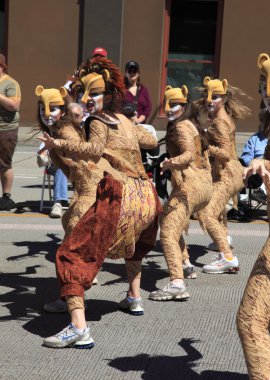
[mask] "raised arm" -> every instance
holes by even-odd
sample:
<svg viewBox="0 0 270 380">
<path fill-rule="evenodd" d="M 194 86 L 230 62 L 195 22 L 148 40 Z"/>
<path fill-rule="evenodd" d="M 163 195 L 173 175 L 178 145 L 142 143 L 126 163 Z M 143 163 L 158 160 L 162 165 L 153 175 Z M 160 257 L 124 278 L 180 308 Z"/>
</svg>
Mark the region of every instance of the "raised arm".
<svg viewBox="0 0 270 380">
<path fill-rule="evenodd" d="M 57 144 L 55 147 L 56 149 L 64 152 L 67 154 L 72 154 L 77 153 L 81 155 L 85 161 L 92 160 L 98 162 L 104 150 L 106 142 L 107 136 L 107 125 L 102 122 L 98 120 L 93 120 L 90 124 L 90 138 L 89 142 L 75 141 L 68 137 L 68 130 L 62 133 L 61 139 L 57 140 Z"/>
</svg>

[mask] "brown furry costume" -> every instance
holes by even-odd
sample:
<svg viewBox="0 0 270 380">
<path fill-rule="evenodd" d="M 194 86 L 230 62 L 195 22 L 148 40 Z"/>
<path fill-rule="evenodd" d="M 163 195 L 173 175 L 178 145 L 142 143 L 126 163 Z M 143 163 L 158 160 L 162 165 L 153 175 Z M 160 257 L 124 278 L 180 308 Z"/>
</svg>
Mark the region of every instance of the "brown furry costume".
<svg viewBox="0 0 270 380">
<path fill-rule="evenodd" d="M 255 263 L 247 283 L 237 316 L 237 326 L 239 335 L 244 353 L 250 379 L 255 380 L 266 380 L 270 379 L 270 338 L 269 334 L 270 316 L 270 236 L 269 236 L 258 257 Z M 260 81 L 260 92 L 264 90 L 267 97 L 270 97 L 270 58 L 267 54 L 263 53 L 258 56 L 258 67 L 262 70 Z M 268 144 L 265 151 L 264 159 L 265 168 L 270 172 L 270 144 L 268 140 Z M 270 192 L 270 184 L 267 179 L 265 182 L 267 193 L 267 207 L 268 219 L 270 222 L 270 204 L 269 200 Z M 269 129 L 268 123 L 265 128 Z"/>
<path fill-rule="evenodd" d="M 122 183 L 108 176 L 99 183 L 96 203 L 86 213 L 63 243 L 57 253 L 57 271 L 61 286 L 61 296 L 83 296 L 83 288 L 89 288 L 107 253 L 113 258 L 125 256 L 129 279 L 140 277 L 142 257 L 154 246 L 158 226 L 157 221 L 157 215 L 160 207 L 156 193 L 143 168 L 140 155 L 140 146 L 146 148 L 153 148 L 157 146 L 157 141 L 141 126 L 134 126 L 127 118 L 120 114 L 104 111 L 93 115 L 90 119 L 90 138 L 89 142 L 74 143 L 66 140 L 58 140 L 55 149 L 60 156 L 64 154 L 70 157 L 77 153 L 84 156 L 85 160 L 91 160 L 96 164 L 103 155 L 110 163 L 121 175 Z M 102 91 L 102 75 L 105 80 L 107 85 L 115 88 L 114 83 L 118 81 L 117 75 L 113 75 L 115 82 L 108 80 L 109 70 L 103 70 L 102 74 L 91 73 L 82 77 L 85 93 L 82 99 L 87 102 L 87 93 Z M 113 101 L 113 90 L 112 95 L 107 101 Z M 95 86 L 99 86 L 99 91 L 95 91 Z M 68 297 L 68 303 L 74 302 Z M 103 238 L 99 239 L 101 230 Z"/>
<path fill-rule="evenodd" d="M 212 191 L 212 183 L 208 159 L 202 152 L 200 136 L 196 127 L 188 120 L 179 121 L 178 119 L 168 124 L 167 133 L 165 138 L 167 149 L 177 168 L 171 168 L 172 192 L 160 218 L 160 224 L 161 228 L 160 237 L 162 246 L 167 263 L 171 280 L 178 279 L 183 279 L 183 268 L 182 261 L 188 258 L 186 246 L 182 235 L 184 231 L 188 229 L 190 216 L 204 208 L 210 200 Z M 184 85 L 181 89 L 172 89 L 169 85 L 165 91 L 166 105 L 169 113 L 169 101 L 187 103 L 187 89 Z"/>
<path fill-rule="evenodd" d="M 209 140 L 209 147 L 208 151 L 212 170 L 213 186 L 213 192 L 211 200 L 204 210 L 201 211 L 200 216 L 207 231 L 218 247 L 218 251 L 230 255 L 232 251 L 227 239 L 226 206 L 229 200 L 237 194 L 244 186 L 242 178 L 243 169 L 237 157 L 235 146 L 235 125 L 233 119 L 227 112 L 227 118 L 215 118 L 212 123 L 207 132 Z M 227 94 L 227 81 L 211 80 L 206 76 L 204 83 L 207 89 L 208 97 L 211 99 L 212 94 L 218 94 L 224 96 Z"/>
</svg>

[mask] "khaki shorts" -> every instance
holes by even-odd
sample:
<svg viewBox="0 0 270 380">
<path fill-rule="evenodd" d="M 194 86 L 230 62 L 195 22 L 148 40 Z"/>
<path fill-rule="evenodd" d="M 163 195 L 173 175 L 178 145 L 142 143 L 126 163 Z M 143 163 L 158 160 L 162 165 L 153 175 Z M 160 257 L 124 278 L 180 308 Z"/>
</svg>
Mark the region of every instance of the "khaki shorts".
<svg viewBox="0 0 270 380">
<path fill-rule="evenodd" d="M 18 132 L 18 128 L 16 128 L 16 129 L 8 131 L 0 131 L 0 172 L 4 172 L 12 167 L 12 159 L 15 149 L 17 142 Z"/>
</svg>

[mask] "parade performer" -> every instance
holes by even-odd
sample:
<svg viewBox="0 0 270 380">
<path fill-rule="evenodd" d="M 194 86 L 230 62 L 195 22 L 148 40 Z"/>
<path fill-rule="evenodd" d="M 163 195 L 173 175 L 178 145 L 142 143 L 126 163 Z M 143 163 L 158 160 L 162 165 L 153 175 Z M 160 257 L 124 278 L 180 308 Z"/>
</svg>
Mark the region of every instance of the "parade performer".
<svg viewBox="0 0 270 380">
<path fill-rule="evenodd" d="M 266 380 L 270 379 L 270 338 L 269 334 L 270 316 L 270 251 L 270 236 L 269 236 L 259 255 L 248 280 L 244 294 L 239 309 L 237 316 L 237 326 L 244 353 L 250 379 L 253 380 Z M 267 206 L 268 222 L 270 219 L 270 205 L 269 201 L 270 187 L 270 143 L 268 139 L 268 143 L 265 152 L 264 159 L 254 159 L 251 163 L 249 167 L 244 169 L 244 178 L 247 178 L 257 173 L 261 175 L 266 186 L 267 196 Z M 259 90 L 261 94 L 263 102 L 270 113 L 270 58 L 268 54 L 263 53 L 258 56 L 258 66 L 261 71 Z M 267 132 L 269 140 L 269 121 L 264 127 L 264 132 Z"/>
<path fill-rule="evenodd" d="M 242 176 L 243 169 L 238 159 L 235 144 L 235 123 L 239 118 L 243 118 L 249 113 L 249 109 L 238 102 L 233 96 L 237 89 L 229 87 L 226 78 L 222 81 L 218 79 L 211 80 L 208 76 L 204 80 L 204 97 L 197 102 L 203 107 L 207 109 L 211 124 L 208 128 L 207 132 L 209 145 L 208 152 L 212 169 L 213 189 L 213 193 L 210 201 L 204 210 L 200 211 L 204 226 L 218 249 L 219 253 L 216 259 L 208 265 L 203 266 L 204 273 L 222 273 L 231 272 L 236 273 L 239 269 L 238 259 L 233 254 L 227 236 L 226 204 L 232 198 L 244 187 Z"/>
<path fill-rule="evenodd" d="M 190 121 L 192 104 L 189 99 L 187 87 L 185 85 L 181 88 L 173 88 L 167 85 L 165 93 L 165 111 L 169 121 L 165 138 L 167 150 L 171 158 L 165 160 L 161 165 L 163 171 L 170 169 L 171 171 L 172 192 L 161 216 L 160 223 L 161 230 L 160 234 L 160 238 L 169 271 L 170 279 L 170 283 L 163 289 L 152 292 L 148 298 L 155 300 L 184 299 L 189 297 L 183 280 L 184 276 L 182 261 L 190 267 L 190 275 L 195 271 L 190 263 L 182 233 L 188 229 L 190 216 L 204 208 L 211 199 L 212 189 L 212 183 L 210 166 L 206 152 L 203 152 L 201 137 L 195 125 Z"/>
<path fill-rule="evenodd" d="M 57 152 L 69 155 L 79 151 L 84 154 L 96 164 L 102 155 L 110 162 L 111 166 L 121 174 L 122 182 L 105 173 L 103 179 L 99 182 L 96 202 L 86 213 L 66 238 L 57 252 L 56 263 L 57 273 L 61 290 L 60 295 L 66 299 L 71 318 L 71 324 L 59 333 L 54 336 L 48 338 L 43 342 L 46 346 L 59 348 L 68 346 L 83 347 L 93 347 L 93 342 L 90 332 L 85 320 L 83 295 L 85 289 L 90 288 L 93 279 L 99 270 L 106 256 L 110 258 L 125 258 L 129 284 L 129 289 L 126 298 L 120 302 L 120 307 L 126 309 L 133 315 L 140 315 L 144 313 L 140 296 L 140 283 L 142 259 L 155 245 L 156 235 L 158 227 L 158 214 L 160 207 L 157 195 L 144 170 L 140 155 L 140 146 L 146 148 L 154 148 L 157 144 L 156 139 L 141 126 L 135 126 L 124 116 L 118 113 L 118 108 L 122 103 L 124 92 L 124 86 L 119 69 L 108 60 L 100 58 L 98 63 L 90 68 L 81 78 L 85 91 L 82 101 L 88 104 L 89 109 L 93 108 L 97 111 L 90 118 L 90 137 L 89 142 L 77 144 L 61 139 L 55 139 L 45 134 L 42 140 L 48 149 L 54 148 Z M 89 72 L 94 69 L 99 72 Z"/>
<path fill-rule="evenodd" d="M 100 170 L 96 169 L 91 171 L 85 169 L 87 157 L 79 152 L 70 155 L 60 154 L 56 151 L 52 149 L 50 152 L 50 157 L 55 167 L 59 168 L 63 171 L 74 187 L 74 192 L 68 209 L 64 214 L 62 218 L 62 223 L 65 234 L 67 236 L 85 213 L 95 202 L 98 183 L 103 178 L 103 170 L 116 173 L 106 160 L 101 158 L 99 162 Z M 40 97 L 38 104 L 38 119 L 41 130 L 56 138 L 60 138 L 71 142 L 75 145 L 86 141 L 85 130 L 71 118 L 68 112 L 68 106 L 66 102 L 67 90 L 63 87 L 56 89 L 45 89 L 40 85 L 36 87 L 36 95 Z M 44 305 L 44 310 L 50 312 L 67 312 L 66 303 L 60 299 Z M 93 283 L 97 283 L 96 277 Z"/>
</svg>

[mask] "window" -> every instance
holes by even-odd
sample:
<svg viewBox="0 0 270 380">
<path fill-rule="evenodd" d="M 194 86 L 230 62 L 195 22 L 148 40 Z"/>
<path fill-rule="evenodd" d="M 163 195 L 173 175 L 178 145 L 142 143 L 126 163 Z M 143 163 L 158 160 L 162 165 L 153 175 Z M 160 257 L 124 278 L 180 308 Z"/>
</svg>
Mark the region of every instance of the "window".
<svg viewBox="0 0 270 380">
<path fill-rule="evenodd" d="M 166 6 L 165 19 L 164 41 L 161 104 L 163 101 L 164 90 L 166 85 L 170 85 L 174 87 L 179 87 L 186 84 L 193 99 L 197 93 L 193 91 L 194 87 L 201 86 L 205 76 L 213 77 L 218 75 L 219 63 L 219 53 L 223 4 L 223 0 L 167 0 Z"/>
<path fill-rule="evenodd" d="M 6 1 L 0 1 L 0 52 L 4 52 L 5 54 L 6 46 L 6 11 L 6 6 L 5 8 Z"/>
</svg>

